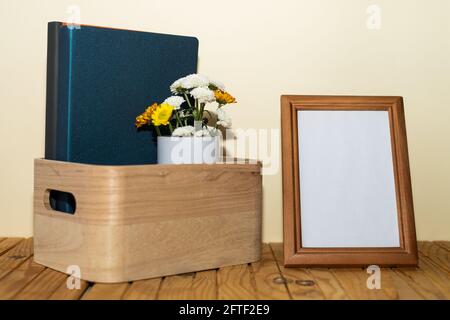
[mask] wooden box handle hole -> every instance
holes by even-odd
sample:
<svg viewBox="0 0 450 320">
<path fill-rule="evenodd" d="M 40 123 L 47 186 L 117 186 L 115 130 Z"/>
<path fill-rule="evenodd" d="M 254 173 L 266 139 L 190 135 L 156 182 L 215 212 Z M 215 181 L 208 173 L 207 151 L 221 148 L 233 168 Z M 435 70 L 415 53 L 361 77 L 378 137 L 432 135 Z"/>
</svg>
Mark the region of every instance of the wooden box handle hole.
<svg viewBox="0 0 450 320">
<path fill-rule="evenodd" d="M 45 207 L 49 210 L 55 211 L 67 214 L 74 215 L 76 210 L 76 202 L 75 198 L 73 194 L 68 192 L 50 189 L 45 190 L 44 203 Z"/>
</svg>

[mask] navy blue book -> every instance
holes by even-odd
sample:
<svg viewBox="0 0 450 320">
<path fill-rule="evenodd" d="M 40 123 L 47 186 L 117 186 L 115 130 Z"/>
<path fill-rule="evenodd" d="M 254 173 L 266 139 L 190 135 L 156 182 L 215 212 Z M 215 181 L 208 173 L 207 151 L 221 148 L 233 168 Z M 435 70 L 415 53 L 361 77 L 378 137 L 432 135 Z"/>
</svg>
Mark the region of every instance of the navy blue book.
<svg viewBox="0 0 450 320">
<path fill-rule="evenodd" d="M 170 95 L 169 87 L 174 80 L 191 73 L 196 73 L 198 54 L 198 39 L 191 37 L 133 31 L 80 25 L 79 29 L 60 22 L 49 22 L 48 27 L 47 96 L 46 113 L 46 130 L 45 159 L 94 164 L 115 165 L 149 164 L 156 163 L 156 142 L 150 131 L 136 130 L 134 123 L 135 117 L 144 111 L 146 107 L 154 102 L 161 102 Z"/>
<path fill-rule="evenodd" d="M 147 106 L 155 102 L 161 102 L 170 95 L 169 87 L 174 80 L 191 73 L 196 73 L 198 56 L 198 40 L 193 37 L 179 36 L 81 25 L 78 29 L 60 22 L 49 22 L 48 28 L 47 89 L 45 145 L 45 159 L 106 165 L 156 164 L 156 141 L 149 130 L 137 130 L 134 125 L 135 117 L 143 112 Z M 75 213 L 75 200 L 71 194 L 58 191 L 50 192 L 50 203 L 55 210 L 71 213 Z"/>
</svg>

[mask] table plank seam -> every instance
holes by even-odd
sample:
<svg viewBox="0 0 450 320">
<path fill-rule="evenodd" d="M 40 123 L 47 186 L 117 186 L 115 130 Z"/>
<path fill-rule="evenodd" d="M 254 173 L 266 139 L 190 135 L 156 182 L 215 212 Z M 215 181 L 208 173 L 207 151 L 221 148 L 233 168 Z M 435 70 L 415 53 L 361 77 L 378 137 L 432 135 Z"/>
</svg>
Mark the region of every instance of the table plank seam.
<svg viewBox="0 0 450 320">
<path fill-rule="evenodd" d="M 435 242 L 438 246 L 449 252 L 450 252 L 450 248 L 447 246 L 438 241 L 439 242 Z"/>
<path fill-rule="evenodd" d="M 426 251 L 424 250 L 423 246 L 419 246 L 419 255 L 420 253 L 423 255 L 433 262 L 434 265 L 438 267 L 445 272 L 449 274 L 450 274 L 450 269 L 449 267 L 445 265 L 434 256 L 430 254 Z M 430 242 L 432 245 L 437 246 L 434 242 Z M 429 243 L 427 242 L 421 242 L 424 244 Z M 439 246 L 437 247 L 441 248 L 441 246 Z M 446 252 L 448 251 L 446 250 L 445 250 Z"/>
<path fill-rule="evenodd" d="M 278 260 L 276 258 L 275 253 L 273 249 L 271 244 L 269 244 L 269 247 L 270 249 L 275 262 L 280 275 L 281 278 L 282 276 L 282 279 L 286 280 L 286 279 L 282 271 L 281 270 Z M 289 296 L 289 297 L 290 300 L 294 300 L 292 294 L 289 289 L 289 288 L 285 280 L 283 284 Z"/>
</svg>

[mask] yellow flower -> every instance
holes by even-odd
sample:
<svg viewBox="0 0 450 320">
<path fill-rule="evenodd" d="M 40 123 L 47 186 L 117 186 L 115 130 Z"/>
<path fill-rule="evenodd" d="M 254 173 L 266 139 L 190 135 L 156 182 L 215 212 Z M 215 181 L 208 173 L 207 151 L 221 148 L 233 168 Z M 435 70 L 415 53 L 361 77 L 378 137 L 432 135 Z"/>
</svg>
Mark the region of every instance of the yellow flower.
<svg viewBox="0 0 450 320">
<path fill-rule="evenodd" d="M 222 105 L 234 103 L 236 103 L 236 99 L 231 95 L 227 92 L 218 89 L 214 91 L 215 97 L 217 102 Z"/>
<path fill-rule="evenodd" d="M 154 103 L 154 104 L 148 107 L 143 114 L 142 114 L 137 117 L 136 116 L 135 126 L 138 128 L 150 123 L 151 117 L 155 110 L 157 109 L 158 105 L 159 104 Z"/>
<path fill-rule="evenodd" d="M 157 126 L 170 124 L 169 123 L 169 121 L 172 115 L 173 109 L 173 107 L 166 103 L 164 103 L 159 106 L 156 109 L 152 114 L 151 117 L 153 125 Z"/>
<path fill-rule="evenodd" d="M 147 121 L 146 121 L 143 115 L 138 115 L 140 116 L 136 117 L 135 125 L 138 129 L 139 128 L 147 124 L 149 122 Z"/>
</svg>

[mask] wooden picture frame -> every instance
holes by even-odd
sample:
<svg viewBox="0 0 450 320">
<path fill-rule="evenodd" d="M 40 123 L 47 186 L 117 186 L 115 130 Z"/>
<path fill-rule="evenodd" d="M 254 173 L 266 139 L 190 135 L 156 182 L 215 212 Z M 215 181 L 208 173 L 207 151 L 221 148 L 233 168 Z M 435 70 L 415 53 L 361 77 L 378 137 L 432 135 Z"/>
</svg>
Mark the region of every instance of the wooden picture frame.
<svg viewBox="0 0 450 320">
<path fill-rule="evenodd" d="M 378 265 L 383 266 L 417 266 L 418 258 L 413 206 L 409 163 L 403 103 L 403 99 L 399 97 L 341 96 L 282 95 L 281 101 L 282 154 L 284 239 L 284 262 L 286 267 L 305 266 L 320 266 L 333 267 Z M 299 111 L 387 111 L 390 139 L 395 187 L 395 198 L 398 224 L 399 247 L 305 247 L 302 243 L 302 219 L 299 165 L 299 151 L 298 119 Z"/>
</svg>

